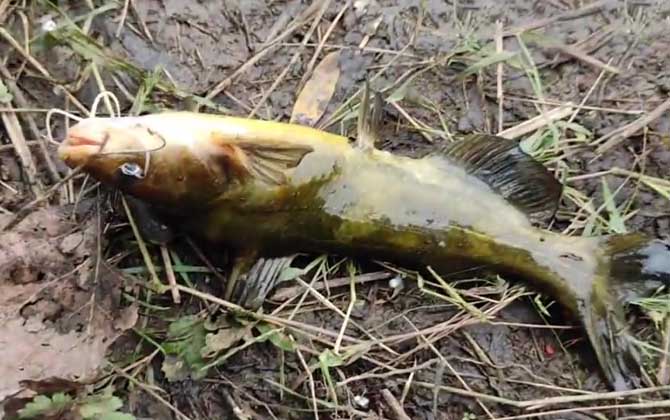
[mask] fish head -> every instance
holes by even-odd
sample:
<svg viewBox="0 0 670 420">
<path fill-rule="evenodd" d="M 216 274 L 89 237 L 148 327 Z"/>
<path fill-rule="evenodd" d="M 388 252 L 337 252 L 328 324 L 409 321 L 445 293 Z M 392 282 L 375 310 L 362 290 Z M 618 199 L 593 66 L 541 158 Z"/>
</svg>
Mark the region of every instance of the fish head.
<svg viewBox="0 0 670 420">
<path fill-rule="evenodd" d="M 58 148 L 58 155 L 70 168 L 81 167 L 84 172 L 103 184 L 123 191 L 151 204 L 190 208 L 214 199 L 226 184 L 225 173 L 215 170 L 198 144 L 198 135 L 187 136 L 182 130 L 173 130 L 169 124 L 164 125 L 139 117 L 119 117 L 115 118 L 90 118 L 82 120 L 70 128 L 65 139 Z"/>
</svg>

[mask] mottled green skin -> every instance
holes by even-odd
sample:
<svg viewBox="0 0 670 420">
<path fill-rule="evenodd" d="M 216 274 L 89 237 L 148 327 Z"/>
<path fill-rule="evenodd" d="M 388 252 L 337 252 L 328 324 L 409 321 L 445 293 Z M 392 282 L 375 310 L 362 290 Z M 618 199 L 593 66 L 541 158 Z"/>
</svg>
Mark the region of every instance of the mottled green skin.
<svg viewBox="0 0 670 420">
<path fill-rule="evenodd" d="M 378 151 L 367 153 L 352 149 L 332 149 L 322 147 L 304 158 L 298 167 L 291 170 L 287 185 L 271 186 L 253 182 L 247 182 L 232 188 L 216 200 L 199 217 L 189 217 L 186 227 L 212 241 L 225 243 L 233 247 L 258 250 L 262 255 L 279 255 L 294 252 L 324 252 L 381 259 L 419 268 L 430 266 L 443 273 L 474 266 L 484 266 L 523 277 L 553 296 L 575 312 L 580 295 L 587 295 L 597 267 L 595 241 L 578 238 L 563 238 L 534 228 L 523 214 L 477 179 L 465 173 L 457 166 L 436 155 L 418 160 L 401 157 Z"/>
<path fill-rule="evenodd" d="M 135 117 L 84 120 L 71 128 L 68 139 L 59 148 L 59 155 L 70 167 L 84 165 L 84 170 L 103 183 L 118 187 L 172 218 L 172 223 L 203 238 L 262 256 L 279 256 L 299 252 L 323 252 L 385 260 L 420 269 L 429 266 L 444 274 L 470 267 L 484 267 L 528 281 L 560 302 L 583 324 L 604 372 L 613 388 L 626 389 L 639 372 L 636 350 L 625 331 L 623 303 L 663 282 L 670 283 L 670 246 L 639 235 L 618 235 L 600 238 L 566 237 L 534 228 L 524 214 L 477 178 L 467 173 L 457 164 L 437 155 L 415 160 L 375 150 L 366 151 L 350 146 L 348 139 L 299 125 L 181 112 L 173 112 Z M 118 169 L 129 162 L 147 169 L 142 178 L 129 177 Z M 504 179 L 526 182 L 547 182 L 528 173 L 507 173 Z M 289 150 L 308 151 L 298 163 Z M 509 170 L 523 171 L 521 165 Z"/>
<path fill-rule="evenodd" d="M 295 168 L 289 171 L 287 185 L 273 186 L 253 181 L 247 181 L 232 187 L 199 213 L 184 219 L 186 228 L 213 242 L 219 242 L 243 250 L 254 250 L 265 256 L 279 256 L 297 252 L 321 252 L 380 259 L 419 269 L 429 266 L 444 274 L 472 267 L 482 267 L 525 280 L 558 301 L 584 326 L 606 376 L 615 389 L 627 389 L 637 376 L 638 356 L 624 329 L 623 305 L 615 296 L 621 285 L 611 280 L 608 238 L 568 237 L 536 229 L 525 215 L 482 182 L 440 156 L 410 159 L 379 151 L 364 152 L 353 148 L 319 146 Z M 647 242 L 646 238 L 634 235 L 616 237 L 616 246 L 634 248 Z"/>
</svg>

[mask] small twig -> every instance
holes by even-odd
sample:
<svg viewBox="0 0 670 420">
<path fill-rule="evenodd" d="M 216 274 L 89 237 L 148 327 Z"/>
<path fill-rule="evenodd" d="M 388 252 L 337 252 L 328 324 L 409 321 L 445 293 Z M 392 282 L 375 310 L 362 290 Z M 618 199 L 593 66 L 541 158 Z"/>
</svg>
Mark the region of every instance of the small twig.
<svg viewBox="0 0 670 420">
<path fill-rule="evenodd" d="M 432 367 L 438 360 L 438 358 L 434 358 L 417 365 L 415 361 L 413 368 L 394 369 L 383 373 L 365 373 L 358 375 L 349 377 L 337 383 L 336 386 L 341 387 L 353 382 L 372 379 L 386 379 L 398 375 L 402 375 L 406 373 L 414 374 L 415 372 Z"/>
<path fill-rule="evenodd" d="M 382 340 L 375 337 L 359 324 L 358 322 L 351 320 L 349 316 L 331 302 L 323 295 L 312 288 L 308 284 L 298 277 L 295 280 L 308 289 L 309 292 L 326 307 L 332 310 L 344 319 L 343 327 L 345 327 L 349 322 L 371 339 L 372 343 L 380 345 L 380 347 L 392 354 L 397 355 L 398 353 L 380 341 Z M 342 339 L 347 336 L 343 333 L 346 329 L 342 328 L 336 338 L 341 343 Z M 348 311 L 349 315 L 354 306 L 350 305 Z"/>
<path fill-rule="evenodd" d="M 54 79 L 48 71 L 17 42 L 8 31 L 1 27 L 0 28 L 0 35 L 21 55 L 43 76 L 48 80 L 54 83 L 56 83 Z M 88 112 L 85 106 L 70 92 L 62 86 L 58 85 L 68 97 L 83 113 L 87 114 Z M 4 68 L 4 65 L 0 65 L 0 69 Z M 3 74 L 4 78 L 9 76 Z"/>
<path fill-rule="evenodd" d="M 510 139 L 514 139 L 535 131 L 544 126 L 565 118 L 573 112 L 573 104 L 569 102 L 561 106 L 523 122 L 515 126 L 502 131 L 497 135 Z"/>
<path fill-rule="evenodd" d="M 125 23 L 127 17 L 130 1 L 131 0 L 125 0 L 121 15 L 117 29 L 115 35 L 118 39 Z"/>
<path fill-rule="evenodd" d="M 11 0 L 3 0 L 1 1 L 0 2 L 0 24 L 4 24 L 4 22 L 7 16 L 11 13 L 11 9 L 9 9 L 9 14 L 8 11 L 9 4 Z"/>
<path fill-rule="evenodd" d="M 158 394 L 155 390 L 131 376 L 126 373 L 122 370 L 116 366 L 108 362 L 108 365 L 119 375 L 126 379 L 146 392 L 168 408 L 174 413 L 182 420 L 191 420 L 191 418 L 187 416 L 183 413 L 177 408 Z"/>
<path fill-rule="evenodd" d="M 657 386 L 659 387 L 641 388 L 623 391 L 617 391 L 571 396 L 563 396 L 546 398 L 542 398 L 534 400 L 520 401 L 521 407 L 525 408 L 528 410 L 535 410 L 552 405 L 561 404 L 572 404 L 578 402 L 605 400 L 609 400 L 635 396 L 646 394 L 666 391 L 670 391 L 670 386 Z"/>
<path fill-rule="evenodd" d="M 3 38 L 40 73 L 47 78 L 52 79 L 45 67 L 27 51 L 21 45 L 5 28 L 0 27 L 0 36 Z"/>
<path fill-rule="evenodd" d="M 601 137 L 593 143 L 601 145 L 595 150 L 599 155 L 616 146 L 649 124 L 657 119 L 670 110 L 670 98 L 668 98 L 656 108 L 647 114 L 642 116 L 633 122 L 617 129 Z"/>
<path fill-rule="evenodd" d="M 637 409 L 644 410 L 649 410 L 655 408 L 670 408 L 670 400 L 659 400 L 657 401 L 652 401 L 635 403 L 621 404 L 613 404 L 597 406 L 578 407 L 559 409 L 543 412 L 539 412 L 515 416 L 503 417 L 498 417 L 497 420 L 510 420 L 532 418 L 536 419 L 541 416 L 555 416 L 556 414 L 571 413 L 577 411 L 581 412 L 596 411 L 602 411 L 615 409 L 621 411 Z M 634 417 L 637 419 L 648 418 L 646 415 Z M 667 419 L 668 413 L 664 413 Z"/>
<path fill-rule="evenodd" d="M 578 106 L 576 106 L 574 112 L 568 120 L 568 124 L 572 123 L 572 122 L 576 117 L 585 104 L 588 100 L 595 89 L 599 84 L 605 74 L 604 70 L 599 73 L 599 74 L 596 80 L 590 88 Z"/>
<path fill-rule="evenodd" d="M 659 364 L 658 371 L 656 377 L 658 382 L 662 385 L 667 385 L 670 380 L 670 316 L 666 315 L 664 325 L 665 323 L 665 327 L 663 333 L 663 341 L 662 348 L 664 349 L 664 353 Z"/>
<path fill-rule="evenodd" d="M 400 400 L 400 404 L 403 405 L 406 398 L 409 393 L 410 390 L 413 383 L 413 380 L 417 370 L 414 370 L 410 372 L 410 373 L 407 380 L 404 385 Z M 417 366 L 416 359 L 413 364 L 413 367 L 416 368 Z"/>
<path fill-rule="evenodd" d="M 577 19 L 587 15 L 596 13 L 607 4 L 616 2 L 618 0 L 601 0 L 587 5 L 582 8 L 574 10 L 570 10 L 548 18 L 542 19 L 537 19 L 511 28 L 503 33 L 504 37 L 514 36 L 549 25 L 555 22 Z"/>
<path fill-rule="evenodd" d="M 221 284 L 225 284 L 227 280 L 225 276 L 220 272 L 220 270 L 215 267 L 200 248 L 193 240 L 190 236 L 186 236 L 186 240 L 189 245 L 195 253 L 196 255 L 207 267 L 221 282 Z"/>
<path fill-rule="evenodd" d="M 304 46 L 309 40 L 316 29 L 331 0 L 322 0 L 321 6 L 313 21 L 312 25 L 303 38 L 303 43 L 293 55 L 289 62 L 272 84 L 264 93 L 261 98 L 246 117 L 250 118 L 254 117 L 260 108 L 260 107 L 264 105 L 266 101 L 272 93 L 284 79 L 293 66 L 298 60 Z"/>
<path fill-rule="evenodd" d="M 400 114 L 404 116 L 417 131 L 430 143 L 434 143 L 433 138 L 427 133 L 425 131 L 414 118 L 412 118 L 397 102 L 393 101 L 389 103 L 400 113 Z"/>
<path fill-rule="evenodd" d="M 393 413 L 396 420 L 412 420 L 405 412 L 402 406 L 398 401 L 388 389 L 383 389 L 381 393 L 384 399 Z"/>
<path fill-rule="evenodd" d="M 177 286 L 176 279 L 168 249 L 165 245 L 161 245 L 160 249 L 163 261 L 165 266 L 165 270 L 172 296 L 173 302 L 178 305 L 181 301 L 179 290 L 176 286 Z"/>
<path fill-rule="evenodd" d="M 299 348 L 296 348 L 296 353 L 301 363 L 307 374 L 309 379 L 310 389 L 313 404 L 313 408 L 314 418 L 317 420 L 319 419 L 318 410 L 318 405 L 316 395 L 315 387 L 314 378 L 311 371 L 302 354 Z"/>
<path fill-rule="evenodd" d="M 346 11 L 350 6 L 353 0 L 347 0 L 347 1 L 336 16 L 326 31 L 322 39 L 318 44 L 316 49 L 299 84 L 296 90 L 298 92 L 300 92 L 311 75 L 314 68 L 319 55 L 331 34 Z"/>
<path fill-rule="evenodd" d="M 230 394 L 225 388 L 221 388 L 220 391 L 223 394 L 224 398 L 230 407 L 233 414 L 238 420 L 251 420 L 252 416 L 246 413 L 237 403 Z"/>
<path fill-rule="evenodd" d="M 503 87 L 503 70 L 504 62 L 497 63 L 496 93 L 498 104 L 498 133 L 503 132 L 503 104 L 504 100 Z M 501 21 L 497 19 L 496 24 L 496 30 L 495 37 L 496 53 L 501 54 L 504 52 L 503 35 L 502 37 L 503 29 L 503 25 Z"/>
<path fill-rule="evenodd" d="M 523 408 L 524 406 L 523 402 L 521 402 L 502 397 L 499 397 L 491 395 L 449 386 L 441 385 L 437 387 L 441 391 L 443 391 L 461 396 L 479 399 L 483 401 L 487 401 L 519 408 Z M 429 389 L 435 389 L 436 385 L 432 383 L 419 381 L 415 381 L 414 384 Z"/>
<path fill-rule="evenodd" d="M 145 243 L 141 236 L 138 228 L 131 211 L 124 196 L 121 194 L 121 201 L 123 206 L 133 233 L 137 241 L 140 252 L 151 277 L 151 282 L 154 287 L 163 287 L 163 284 L 160 282 L 150 255 Z"/>
<path fill-rule="evenodd" d="M 252 67 L 275 48 L 280 42 L 291 35 L 297 29 L 305 23 L 317 10 L 318 2 L 314 2 L 297 18 L 293 24 L 289 26 L 286 30 L 270 42 L 266 42 L 257 53 L 243 64 L 230 75 L 215 85 L 204 98 L 210 100 L 217 96 L 231 85 L 238 76 L 245 73 L 248 69 Z"/>
<path fill-rule="evenodd" d="M 32 192 L 36 196 L 40 196 L 43 191 L 43 185 L 39 179 L 36 165 L 22 131 L 20 124 L 16 115 L 12 113 L 2 113 L 0 116 L 7 132 L 9 138 L 16 152 L 26 176 L 28 185 Z"/>
<path fill-rule="evenodd" d="M 0 230 L 1 231 L 7 231 L 13 228 L 25 218 L 30 213 L 32 209 L 48 199 L 52 195 L 67 182 L 81 171 L 83 165 L 76 168 L 69 174 L 51 187 L 43 194 L 27 204 L 14 214 L 14 217 L 4 226 Z"/>
<path fill-rule="evenodd" d="M 256 312 L 251 311 L 233 303 L 204 292 L 192 288 L 177 284 L 177 288 L 181 291 L 196 297 L 216 304 L 226 309 L 240 314 L 246 316 L 282 327 L 292 328 L 294 331 L 298 331 L 302 333 L 309 331 L 316 333 L 323 336 L 327 336 L 333 338 L 337 338 L 338 334 L 330 330 L 304 323 L 270 315 L 266 315 Z M 344 334 L 343 339 L 355 344 L 361 344 L 365 341 Z"/>
<path fill-rule="evenodd" d="M 41 150 L 43 159 L 46 164 L 50 178 L 52 182 L 57 182 L 60 180 L 60 176 L 49 151 L 45 140 L 41 135 L 33 116 L 29 113 L 21 114 L 21 118 L 27 122 L 32 136 L 36 139 Z M 10 73 L 6 67 L 0 63 L 0 73 L 5 80 L 14 97 L 14 101 L 22 108 L 26 109 L 29 108 L 29 104 L 22 91 L 12 78 Z"/>
<path fill-rule="evenodd" d="M 353 273 L 350 277 L 350 300 L 343 322 L 340 330 L 340 334 L 336 340 L 335 345 L 333 349 L 334 353 L 339 354 L 342 341 L 341 337 L 345 332 L 350 320 L 352 311 L 355 305 L 356 301 L 356 291 L 354 278 Z"/>
<path fill-rule="evenodd" d="M 140 24 L 142 31 L 147 38 L 150 42 L 152 45 L 155 42 L 152 35 L 151 34 L 146 23 L 141 17 L 139 12 L 135 4 L 135 0 L 129 0 L 130 6 L 134 15 L 136 19 Z"/>
<path fill-rule="evenodd" d="M 590 55 L 573 45 L 569 45 L 571 46 L 555 43 L 546 46 L 551 49 L 555 49 L 564 54 L 570 56 L 586 63 L 598 69 L 616 74 L 620 74 L 620 70 L 612 65 L 604 63 L 600 60 Z"/>
<path fill-rule="evenodd" d="M 577 107 L 583 110 L 590 110 L 608 113 L 612 113 L 626 115 L 639 115 L 644 114 L 644 110 L 627 110 L 615 108 L 583 105 Z M 559 106 L 563 105 L 564 103 L 559 101 L 547 99 L 541 101 L 541 100 L 514 95 L 507 93 L 506 99 L 514 101 L 544 105 Z M 623 98 L 621 101 L 624 102 Z"/>
<path fill-rule="evenodd" d="M 351 281 L 351 277 L 342 277 L 340 278 L 335 278 L 325 281 L 315 282 L 311 288 L 318 291 L 328 288 L 331 289 L 348 285 Z M 301 284 L 296 286 L 286 287 L 278 290 L 271 298 L 274 301 L 284 301 L 289 299 L 304 291 L 306 289 Z M 375 272 L 358 275 L 354 277 L 354 282 L 358 284 L 387 279 L 392 277 L 392 273 L 386 272 Z"/>
<path fill-rule="evenodd" d="M 443 376 L 444 368 L 448 368 L 452 375 L 454 375 L 467 391 L 472 391 L 471 387 L 468 384 L 449 362 L 440 352 L 424 335 L 419 335 L 420 339 L 424 341 L 424 342 L 439 359 L 440 363 L 436 372 L 436 388 L 434 388 L 433 405 L 433 410 L 437 412 L 437 400 L 439 388 Z M 490 418 L 494 418 L 493 415 L 483 402 L 478 399 L 476 399 L 479 405 Z M 403 317 L 408 324 L 416 331 L 418 332 L 418 328 L 407 317 Z"/>
</svg>

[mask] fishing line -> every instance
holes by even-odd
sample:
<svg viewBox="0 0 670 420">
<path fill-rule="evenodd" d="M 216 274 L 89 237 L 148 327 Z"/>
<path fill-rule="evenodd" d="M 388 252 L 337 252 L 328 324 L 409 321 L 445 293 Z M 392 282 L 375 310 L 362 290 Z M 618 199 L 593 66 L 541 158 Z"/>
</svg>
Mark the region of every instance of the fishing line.
<svg viewBox="0 0 670 420">
<path fill-rule="evenodd" d="M 130 149 L 129 150 L 111 151 L 103 152 L 101 151 L 96 153 L 97 156 L 102 156 L 120 154 L 136 154 L 143 153 L 145 158 L 144 166 L 143 171 L 143 176 L 147 175 L 150 167 L 151 157 L 151 153 L 162 149 L 166 147 L 167 143 L 166 139 L 160 134 L 149 129 L 145 127 L 147 131 L 151 136 L 160 140 L 161 144 L 153 148 L 138 149 L 134 150 Z"/>
<path fill-rule="evenodd" d="M 116 113 L 114 113 L 114 110 L 110 109 L 110 117 L 121 117 L 120 103 L 118 99 L 115 94 L 109 91 L 102 91 L 96 96 L 92 105 L 90 113 L 90 117 L 95 118 L 97 114 L 97 109 L 101 100 L 105 97 L 108 97 L 112 99 L 116 108 Z"/>
<path fill-rule="evenodd" d="M 151 153 L 162 149 L 166 147 L 167 143 L 166 139 L 158 133 L 144 127 L 151 136 L 160 140 L 160 145 L 150 148 L 124 150 L 118 151 L 103 151 L 109 139 L 108 134 L 103 140 L 98 152 L 96 152 L 96 156 L 101 156 L 119 154 L 136 154 L 141 153 L 145 155 L 145 161 L 143 171 L 144 177 L 148 173 L 151 161 Z M 120 103 L 116 95 L 110 91 L 102 91 L 96 95 L 90 109 L 88 117 L 89 118 L 96 118 L 101 101 L 106 98 L 110 98 L 115 105 L 110 110 L 110 117 L 115 118 L 122 116 Z M 70 112 L 57 108 L 52 108 L 47 113 L 46 118 L 47 138 L 50 143 L 58 146 L 62 143 L 54 139 L 51 127 L 51 119 L 54 114 L 58 114 L 63 116 L 67 119 L 71 119 L 77 122 L 81 122 L 88 118 L 77 116 Z"/>
<path fill-rule="evenodd" d="M 113 151 L 98 152 L 97 155 L 103 155 L 126 154 L 134 154 L 145 153 L 145 154 L 161 150 L 167 146 L 167 140 L 160 134 L 147 129 L 151 136 L 160 140 L 161 144 L 152 148 L 136 149 L 129 149 L 125 150 Z"/>
<path fill-rule="evenodd" d="M 47 139 L 49 143 L 56 145 L 60 145 L 61 143 L 55 140 L 52 133 L 51 126 L 51 118 L 53 114 L 59 114 L 65 116 L 66 118 L 70 118 L 78 122 L 79 122 L 85 119 L 70 112 L 60 109 L 54 108 L 47 110 L 46 119 Z"/>
<path fill-rule="evenodd" d="M 157 133 L 153 132 L 147 128 L 147 131 L 154 137 L 158 137 L 161 142 L 160 146 L 150 149 L 145 149 L 117 151 L 103 152 L 105 141 L 96 155 L 100 156 L 118 154 L 127 154 L 144 153 L 145 157 L 145 163 L 143 171 L 143 176 L 146 176 L 149 170 L 151 158 L 151 152 L 158 151 L 165 147 L 167 143 L 165 139 Z M 111 117 L 120 117 L 121 115 L 120 104 L 117 97 L 111 91 L 103 91 L 98 94 L 94 100 L 91 109 L 91 117 L 95 117 L 97 113 L 97 109 L 101 100 L 105 97 L 110 97 L 114 102 L 116 109 L 116 114 L 112 113 Z"/>
<path fill-rule="evenodd" d="M 60 145 L 60 143 L 54 139 L 51 127 L 51 119 L 54 114 L 58 114 L 70 119 L 80 122 L 84 120 L 84 117 L 80 117 L 68 111 L 58 108 L 52 108 L 47 111 L 46 118 L 47 139 L 51 144 Z M 116 115 L 114 114 L 114 110 L 109 110 L 112 112 L 112 116 L 121 116 L 120 105 L 117 97 L 111 91 L 104 91 L 99 93 L 98 93 L 94 99 L 91 109 L 89 112 L 89 117 L 95 117 L 99 103 L 104 97 L 110 97 L 116 106 Z"/>
</svg>

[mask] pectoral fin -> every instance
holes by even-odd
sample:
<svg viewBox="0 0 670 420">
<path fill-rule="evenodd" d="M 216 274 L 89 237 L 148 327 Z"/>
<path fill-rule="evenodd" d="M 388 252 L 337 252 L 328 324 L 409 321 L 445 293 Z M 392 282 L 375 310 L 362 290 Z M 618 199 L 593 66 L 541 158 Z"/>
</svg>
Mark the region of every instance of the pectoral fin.
<svg viewBox="0 0 670 420">
<path fill-rule="evenodd" d="M 154 244 L 164 245 L 170 243 L 177 233 L 166 224 L 162 222 L 160 218 L 149 204 L 129 195 L 125 195 L 125 200 L 143 239 Z"/>
<path fill-rule="evenodd" d="M 251 178 L 270 185 L 280 185 L 286 182 L 286 170 L 297 166 L 305 155 L 313 151 L 312 147 L 300 144 L 293 144 L 286 142 L 255 141 L 240 143 L 224 143 L 217 146 L 215 155 L 227 174 L 233 177 L 244 179 Z"/>
<path fill-rule="evenodd" d="M 524 152 L 516 141 L 500 137 L 489 135 L 477 134 L 447 145 L 439 152 L 445 157 L 482 181 L 486 183 L 495 191 L 501 195 L 510 203 L 528 215 L 529 219 L 536 222 L 549 220 L 555 214 L 562 191 L 562 184 L 540 163 Z"/>
</svg>

